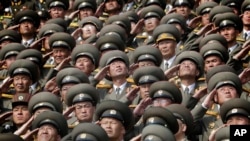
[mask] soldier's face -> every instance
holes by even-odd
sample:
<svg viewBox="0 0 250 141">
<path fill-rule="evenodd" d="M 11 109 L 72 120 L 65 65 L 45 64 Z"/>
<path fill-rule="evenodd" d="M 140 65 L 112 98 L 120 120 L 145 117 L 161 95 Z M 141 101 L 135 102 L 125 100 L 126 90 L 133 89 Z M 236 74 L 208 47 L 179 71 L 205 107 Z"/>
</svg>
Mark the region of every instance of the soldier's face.
<svg viewBox="0 0 250 141">
<path fill-rule="evenodd" d="M 105 11 L 108 12 L 116 11 L 120 9 L 121 7 L 117 1 L 118 0 L 107 0 L 107 2 L 105 2 Z"/>
<path fill-rule="evenodd" d="M 95 67 L 95 66 L 92 62 L 88 57 L 83 56 L 78 58 L 77 59 L 75 64 L 75 68 L 76 67 L 78 68 L 86 74 L 89 75 L 94 71 Z"/>
<path fill-rule="evenodd" d="M 140 89 L 140 97 L 143 99 L 149 97 L 149 90 L 152 83 L 148 83 L 150 84 L 145 84 L 139 85 Z"/>
<path fill-rule="evenodd" d="M 153 100 L 153 106 L 156 107 L 161 107 L 165 108 L 169 105 L 172 104 L 172 100 L 168 98 L 157 98 Z"/>
<path fill-rule="evenodd" d="M 115 60 L 111 62 L 110 65 L 108 75 L 113 78 L 120 77 L 126 77 L 128 74 L 128 69 L 123 61 L 119 60 Z"/>
<path fill-rule="evenodd" d="M 28 121 L 31 116 L 30 111 L 29 113 L 28 107 L 23 105 L 18 105 L 20 106 L 15 106 L 12 111 L 13 111 L 13 120 L 15 124 L 20 125 L 21 125 Z"/>
<path fill-rule="evenodd" d="M 205 25 L 209 24 L 210 23 L 209 18 L 209 13 L 204 13 L 202 16 L 202 24 Z"/>
<path fill-rule="evenodd" d="M 102 118 L 102 120 L 100 122 L 101 127 L 105 130 L 110 140 L 119 139 L 121 139 L 125 133 L 125 130 L 121 122 L 113 118 L 109 118 L 105 117 L 106 118 Z"/>
<path fill-rule="evenodd" d="M 58 48 L 53 48 L 53 56 L 55 60 L 55 63 L 58 64 L 59 64 L 66 58 L 70 55 L 70 50 L 65 48 L 57 47 Z"/>
<path fill-rule="evenodd" d="M 60 94 L 63 102 L 64 101 L 66 100 L 66 94 L 69 89 L 73 86 L 77 84 L 73 83 L 67 83 L 69 84 L 64 84 L 60 90 Z"/>
<path fill-rule="evenodd" d="M 209 56 L 208 55 L 205 59 L 205 72 L 206 72 L 212 68 L 216 66 L 218 66 L 224 64 L 224 63 L 221 59 L 220 57 L 213 55 Z"/>
<path fill-rule="evenodd" d="M 92 24 L 87 24 L 82 27 L 82 33 L 83 31 L 82 36 L 82 38 L 85 39 L 89 38 L 91 35 L 95 35 L 97 32 L 96 27 Z"/>
<path fill-rule="evenodd" d="M 189 7 L 187 6 L 181 5 L 183 6 L 177 6 L 176 9 L 176 13 L 183 15 L 185 18 L 189 18 L 187 17 L 189 16 L 191 11 Z"/>
<path fill-rule="evenodd" d="M 30 77 L 26 75 L 20 74 L 16 75 L 13 77 L 13 83 L 16 93 L 27 93 L 29 92 L 29 88 L 32 84 L 32 81 Z"/>
<path fill-rule="evenodd" d="M 165 40 L 159 41 L 158 46 L 158 47 L 162 54 L 165 59 L 168 59 L 174 56 L 175 54 L 176 42 L 172 40 L 167 39 Z"/>
<path fill-rule="evenodd" d="M 16 60 L 16 56 L 11 56 L 5 59 L 6 68 L 9 68 L 12 63 Z"/>
<path fill-rule="evenodd" d="M 239 31 L 234 28 L 235 27 L 229 26 L 227 27 L 223 27 L 225 28 L 220 29 L 219 33 L 226 39 L 228 43 L 231 43 L 236 41 L 237 36 L 239 32 Z"/>
<path fill-rule="evenodd" d="M 91 102 L 80 102 L 78 103 L 77 103 L 73 106 L 75 106 L 75 114 L 77 118 L 80 122 L 92 122 L 94 113 L 95 112 L 95 108 L 92 104 Z"/>
<path fill-rule="evenodd" d="M 55 127 L 49 124 L 45 124 L 41 126 L 38 131 L 37 141 L 56 141 L 60 140 L 60 136 L 57 131 Z"/>
<path fill-rule="evenodd" d="M 235 98 L 239 97 L 235 88 L 236 87 L 234 87 L 230 85 L 225 85 L 223 86 L 222 86 L 217 89 L 217 93 L 214 98 L 215 102 L 216 102 L 220 105 L 221 105 L 225 102 L 233 98 Z"/>
<path fill-rule="evenodd" d="M 246 11 L 244 11 L 242 18 L 243 24 L 247 26 L 250 26 L 250 11 L 248 10 Z"/>
<path fill-rule="evenodd" d="M 193 61 L 189 60 L 185 60 L 180 63 L 179 76 L 181 78 L 192 79 L 196 78 L 199 74 L 199 71 L 196 65 Z"/>
<path fill-rule="evenodd" d="M 80 16 L 79 14 L 81 20 L 85 18 L 86 17 L 95 15 L 94 14 L 94 12 L 91 8 L 87 7 L 85 8 L 80 9 L 80 14 L 79 12 Z"/>
<path fill-rule="evenodd" d="M 49 12 L 52 19 L 55 18 L 63 18 L 64 19 L 65 14 L 65 10 L 61 7 L 54 7 L 50 8 Z"/>
<path fill-rule="evenodd" d="M 152 66 L 156 66 L 154 62 L 153 61 L 145 60 L 143 61 L 138 62 L 139 67 Z"/>
<path fill-rule="evenodd" d="M 231 125 L 249 125 L 250 123 L 249 118 L 245 117 L 247 116 L 237 115 L 233 115 L 229 117 L 226 123 L 226 124 Z"/>
<path fill-rule="evenodd" d="M 36 30 L 36 29 L 34 25 L 31 21 L 24 21 L 20 23 L 19 31 L 21 35 L 29 35 L 29 36 L 34 34 Z"/>
<path fill-rule="evenodd" d="M 159 19 L 155 17 L 148 17 L 150 18 L 146 18 L 144 21 L 144 27 L 146 32 L 153 32 L 153 31 L 159 24 Z"/>
</svg>

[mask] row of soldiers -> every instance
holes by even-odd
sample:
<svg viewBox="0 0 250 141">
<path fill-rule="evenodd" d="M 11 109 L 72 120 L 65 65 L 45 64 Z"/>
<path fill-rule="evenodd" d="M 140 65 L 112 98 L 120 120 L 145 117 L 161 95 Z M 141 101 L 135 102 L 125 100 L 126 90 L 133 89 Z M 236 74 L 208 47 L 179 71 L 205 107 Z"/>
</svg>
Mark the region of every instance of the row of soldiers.
<svg viewBox="0 0 250 141">
<path fill-rule="evenodd" d="M 249 59 L 250 42 L 248 33 L 250 29 L 250 0 L 232 0 L 213 1 L 175 0 L 144 0 L 140 1 L 112 0 L 95 1 L 91 0 L 61 0 L 31 1 L 14 0 L 9 7 L 14 8 L 13 3 L 20 9 L 10 15 L 9 21 L 4 17 L 2 21 L 4 29 L 0 31 L 0 62 L 1 66 L 0 77 L 1 81 L 0 120 L 0 140 L 19 140 L 56 141 L 60 140 L 89 141 L 128 141 L 150 141 L 154 140 L 165 141 L 183 141 L 187 140 L 196 141 L 217 141 L 229 139 L 229 125 L 250 125 L 250 114 L 249 97 L 250 89 L 249 82 L 250 78 Z M 44 8 L 41 12 L 28 6 L 26 2 L 38 5 L 43 4 Z"/>
</svg>

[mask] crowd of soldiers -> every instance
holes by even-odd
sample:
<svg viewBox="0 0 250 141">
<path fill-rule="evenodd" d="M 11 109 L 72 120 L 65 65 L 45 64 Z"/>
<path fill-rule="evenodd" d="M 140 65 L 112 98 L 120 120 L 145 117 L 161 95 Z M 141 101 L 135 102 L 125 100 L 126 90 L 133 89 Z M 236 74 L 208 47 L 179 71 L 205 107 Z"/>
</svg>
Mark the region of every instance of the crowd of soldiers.
<svg viewBox="0 0 250 141">
<path fill-rule="evenodd" d="M 250 56 L 250 0 L 88 0 L 7 0 L 0 2 L 0 94 L 0 141 L 7 141 L 115 141 L 215 141 L 230 140 L 230 125 L 250 125 L 250 70 L 249 66 Z"/>
</svg>

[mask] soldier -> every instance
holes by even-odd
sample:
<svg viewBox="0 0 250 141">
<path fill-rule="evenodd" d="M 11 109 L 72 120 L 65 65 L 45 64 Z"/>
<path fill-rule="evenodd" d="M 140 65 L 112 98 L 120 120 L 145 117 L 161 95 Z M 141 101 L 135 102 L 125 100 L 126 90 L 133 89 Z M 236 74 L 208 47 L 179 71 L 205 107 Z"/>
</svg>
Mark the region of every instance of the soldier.
<svg viewBox="0 0 250 141">
<path fill-rule="evenodd" d="M 66 11 L 68 10 L 69 6 L 69 1 L 67 0 L 46 0 L 47 7 L 49 11 L 50 15 L 52 19 L 55 18 L 60 18 L 64 19 L 65 17 Z"/>
<path fill-rule="evenodd" d="M 105 82 L 101 81 L 99 83 L 99 87 L 97 86 L 98 89 L 102 89 L 103 91 L 101 96 L 100 94 L 100 98 L 115 100 L 123 101 L 125 103 L 129 103 L 134 99 L 130 99 L 126 94 L 131 90 L 131 84 L 127 82 L 126 78 L 129 76 L 129 60 L 127 55 L 123 52 L 116 50 L 112 51 L 110 51 L 102 55 L 99 65 L 100 68 L 106 68 L 104 73 L 106 74 L 103 77 L 107 76 L 105 77 L 112 82 L 109 86 L 110 87 L 101 87 L 102 84 L 103 86 Z M 103 79 L 98 79 L 101 80 Z"/>
<path fill-rule="evenodd" d="M 131 59 L 132 61 L 130 62 L 132 62 L 139 65 L 139 69 L 140 67 L 151 66 L 160 66 L 160 65 L 162 61 L 162 56 L 160 50 L 156 48 L 149 45 L 144 45 L 146 46 L 141 46 L 136 48 L 132 55 L 132 59 Z"/>
<path fill-rule="evenodd" d="M 100 52 L 98 50 L 94 45 L 88 44 L 84 44 L 80 45 L 77 45 L 73 50 L 71 54 L 72 61 L 73 65 L 82 71 L 87 75 L 89 79 L 91 84 L 93 84 L 93 86 L 95 86 L 97 82 L 95 81 L 94 76 L 93 74 L 95 69 L 98 68 L 100 56 Z"/>
<path fill-rule="evenodd" d="M 39 27 L 40 23 L 40 19 L 38 14 L 35 11 L 31 10 L 23 10 L 25 11 L 20 11 L 15 15 L 14 20 L 15 24 L 20 26 L 19 27 L 18 30 L 22 37 L 22 39 L 21 43 L 27 48 L 36 40 L 36 32 Z"/>
<path fill-rule="evenodd" d="M 195 16 L 192 12 L 192 10 L 194 6 L 194 0 L 174 0 L 172 1 L 171 1 L 173 8 L 176 8 L 176 13 L 178 13 L 184 16 L 186 20 L 187 25 L 188 24 L 190 20 L 194 18 Z"/>
<path fill-rule="evenodd" d="M 226 140 L 230 140 L 230 129 L 228 125 L 227 127 L 223 127 L 218 130 L 215 134 L 215 140 L 218 141 Z"/>
<path fill-rule="evenodd" d="M 60 91 L 61 100 L 63 104 L 63 109 L 65 110 L 67 108 L 65 103 L 67 99 L 66 100 L 67 95 L 66 94 L 69 89 L 70 88 L 75 85 L 81 83 L 89 83 L 89 80 L 86 74 L 77 68 L 65 68 L 58 72 L 55 79 L 57 87 L 60 89 L 59 93 Z M 53 87 L 52 90 L 50 91 L 53 91 Z"/>
<path fill-rule="evenodd" d="M 181 35 L 177 28 L 173 25 L 164 24 L 162 25 L 158 25 L 160 26 L 156 27 L 153 33 L 153 36 L 156 44 L 159 49 L 160 50 L 163 57 L 163 60 L 160 67 L 161 67 L 162 70 L 165 71 L 173 66 L 174 63 L 173 63 L 176 57 L 176 48 L 178 43 L 179 43 L 181 36 Z"/>
<path fill-rule="evenodd" d="M 173 134 L 176 134 L 178 132 L 179 128 L 178 124 L 177 119 L 171 111 L 162 107 L 150 107 L 146 109 L 142 117 L 143 119 L 144 128 L 145 127 L 152 125 L 160 125 L 164 127 L 169 129 Z"/>
<path fill-rule="evenodd" d="M 29 93 L 29 88 L 33 83 L 37 82 L 40 77 L 39 74 L 38 68 L 32 61 L 28 60 L 20 59 L 21 60 L 16 60 L 16 61 L 12 63 L 9 69 L 8 73 L 13 80 L 13 85 L 15 89 L 15 93 Z"/>
<path fill-rule="evenodd" d="M 1 30 L 0 33 L 0 44 L 1 48 L 2 48 L 9 43 L 15 42 L 17 43 L 21 43 L 21 35 L 17 32 L 15 30 L 5 29 L 6 30 Z"/>
<path fill-rule="evenodd" d="M 37 129 L 38 129 L 38 133 L 36 135 L 36 140 L 39 141 L 47 140 L 56 141 L 61 140 L 68 132 L 67 123 L 65 117 L 60 113 L 53 111 L 44 111 L 46 112 L 42 112 L 37 118 L 36 117 L 32 123 L 32 130 Z"/>
<path fill-rule="evenodd" d="M 41 113 L 45 111 L 55 111 L 62 114 L 63 110 L 62 104 L 58 96 L 55 95 L 49 92 L 40 92 L 32 96 L 28 104 L 28 109 L 29 111 L 34 117 L 35 118 Z"/>
<path fill-rule="evenodd" d="M 187 34 L 189 34 L 189 32 L 187 26 L 186 21 L 183 15 L 176 13 L 169 13 L 171 14 L 167 14 L 163 17 L 162 18 L 160 22 L 161 26 L 163 24 L 171 24 L 175 26 L 179 31 L 180 35 L 181 33 L 181 38 L 179 42 L 177 44 L 176 53 L 180 53 L 184 48 L 184 41 L 185 43 L 187 38 Z"/>
<path fill-rule="evenodd" d="M 108 100 L 100 103 L 96 110 L 96 118 L 99 122 L 100 126 L 105 130 L 108 136 L 110 141 L 122 141 L 127 130 L 128 131 L 133 125 L 133 116 L 131 111 L 127 105 L 121 102 L 113 100 Z"/>
<path fill-rule="evenodd" d="M 133 78 L 134 82 L 139 88 L 139 93 L 132 103 L 138 106 L 138 108 L 140 104 L 139 104 L 140 102 L 145 100 L 150 96 L 149 93 L 150 86 L 154 83 L 158 81 L 166 80 L 165 79 L 164 73 L 159 67 L 153 66 L 144 66 L 146 67 L 137 68 L 133 74 Z M 138 115 L 136 116 L 140 116 L 142 115 Z M 137 105 L 138 103 L 139 105 Z"/>
<path fill-rule="evenodd" d="M 242 85 L 240 80 L 238 76 L 235 74 L 231 72 L 220 72 L 215 74 L 209 79 L 208 84 L 208 95 L 202 103 L 200 107 L 202 108 L 198 110 L 198 106 L 192 111 L 193 117 L 194 115 L 194 120 L 195 122 L 203 116 L 207 109 L 211 107 L 213 101 L 217 104 L 221 106 L 227 101 L 234 98 L 239 98 L 242 92 Z M 212 116 L 207 116 L 209 117 L 205 117 L 201 120 L 202 124 L 202 126 L 200 130 L 198 127 L 199 132 L 202 131 L 202 133 L 200 137 L 200 140 L 207 140 L 209 135 L 210 135 L 211 131 L 221 126 L 222 124 L 222 120 L 217 116 L 218 117 Z"/>
<path fill-rule="evenodd" d="M 227 47 L 226 47 L 219 43 L 215 42 L 213 43 L 209 43 L 201 47 L 200 52 L 204 59 L 204 69 L 205 73 L 211 69 L 212 68 L 219 65 L 226 64 L 229 58 L 229 53 L 228 55 Z"/>
<path fill-rule="evenodd" d="M 182 100 L 182 97 L 181 92 L 178 88 L 178 87 L 171 83 L 167 81 L 158 81 L 160 82 L 156 82 L 150 86 L 149 93 L 149 95 L 152 99 L 154 108 L 155 107 L 161 107 L 165 108 L 169 105 L 176 103 L 177 104 L 181 104 Z"/>
<path fill-rule="evenodd" d="M 194 95 L 195 91 L 201 89 L 200 86 L 201 84 L 198 83 L 198 79 L 203 75 L 204 67 L 204 62 L 202 56 L 198 53 L 194 51 L 184 51 L 176 57 L 175 64 L 179 64 L 180 65 L 178 69 L 178 76 L 180 80 L 180 81 L 179 85 L 182 93 L 182 104 L 187 104 Z"/>
<path fill-rule="evenodd" d="M 0 72 L 1 76 L 1 80 L 5 79 L 6 78 L 8 74 L 8 70 L 11 64 L 16 60 L 16 55 L 17 57 L 18 53 L 25 49 L 25 46 L 21 45 L 23 44 L 17 43 L 10 43 L 5 46 L 5 47 L 0 50 L 0 57 L 1 61 L 4 61 L 4 63 L 2 67 L 2 70 Z"/>
<path fill-rule="evenodd" d="M 137 44 L 137 46 L 146 45 L 150 43 L 152 43 L 153 39 L 152 40 L 152 35 L 154 30 L 160 23 L 161 18 L 165 15 L 164 10 L 158 7 L 160 6 L 152 5 L 147 7 L 146 7 L 141 10 L 140 16 L 143 20 L 144 18 L 144 31 L 135 37 L 136 38 L 135 40 Z"/>
<path fill-rule="evenodd" d="M 147 126 L 143 129 L 142 134 L 141 140 L 144 141 L 152 140 L 167 141 L 165 140 L 170 141 L 174 141 L 176 140 L 173 133 L 167 128 L 164 127 L 159 125 L 151 125 Z"/>
<path fill-rule="evenodd" d="M 107 134 L 104 129 L 100 127 L 100 126 L 93 123 L 82 123 L 78 125 L 73 129 L 73 130 L 71 134 L 72 139 L 73 141 L 86 140 L 94 140 L 99 141 L 103 140 L 108 141 L 109 139 L 107 135 Z M 66 140 L 66 138 L 63 138 L 63 140 Z"/>
<path fill-rule="evenodd" d="M 249 17 L 250 3 L 249 1 L 245 1 L 242 3 L 241 10 L 243 15 L 241 19 L 242 19 L 243 25 L 243 30 L 239 36 L 239 37 L 244 39 L 247 40 L 250 38 L 250 31 L 249 26 L 250 28 L 250 22 L 246 19 Z"/>
<path fill-rule="evenodd" d="M 115 15 L 117 15 L 122 11 L 124 3 L 125 3 L 124 0 L 106 0 L 102 1 L 104 2 L 104 12 L 105 12 L 107 13 L 109 17 Z"/>
<path fill-rule="evenodd" d="M 8 71 L 10 78 L 13 78 L 13 82 L 14 92 L 11 92 L 11 94 L 6 94 L 3 100 L 5 109 L 6 108 L 9 108 L 9 99 L 13 97 L 13 93 L 29 93 L 30 89 L 30 86 L 34 83 L 39 79 L 39 73 L 38 69 L 34 63 L 28 60 L 20 59 L 21 60 L 16 60 L 16 61 L 12 63 Z"/>
<path fill-rule="evenodd" d="M 233 9 L 233 10 L 236 15 L 240 15 L 241 13 L 240 9 L 241 11 L 241 7 L 243 0 L 221 0 L 220 3 L 220 5 L 224 5 L 229 7 Z"/>
<path fill-rule="evenodd" d="M 166 108 L 173 113 L 174 117 L 176 118 L 179 125 L 179 129 L 177 133 L 175 133 L 175 135 L 176 141 L 184 141 L 182 140 L 188 141 L 189 139 L 189 135 L 192 135 L 193 124 L 193 117 L 189 109 L 188 110 L 185 106 L 178 104 L 172 104 L 166 107 Z"/>
<path fill-rule="evenodd" d="M 43 67 L 43 62 L 44 64 L 42 53 L 39 51 L 35 49 L 27 49 L 22 51 L 17 55 L 16 59 L 18 60 L 19 59 L 26 59 L 32 61 L 37 66 L 40 76 L 41 79 L 37 80 L 39 81 L 33 83 L 29 90 L 30 94 L 34 94 L 42 90 L 41 86 L 42 82 L 41 83 L 42 79 L 41 81 L 42 78 L 44 78 L 43 71 L 41 71 Z"/>
<path fill-rule="evenodd" d="M 98 92 L 94 87 L 89 84 L 78 84 L 76 85 L 71 87 L 68 91 L 66 95 L 66 103 L 68 107 L 74 106 L 74 114 L 75 114 L 72 118 L 68 120 L 68 123 L 69 127 L 73 128 L 80 123 L 87 122 L 91 123 L 93 120 L 94 115 L 96 107 L 96 106 L 99 102 L 99 97 Z"/>
<path fill-rule="evenodd" d="M 80 21 L 89 16 L 94 16 L 95 13 L 97 8 L 97 4 L 96 1 L 88 0 L 77 0 L 74 2 L 73 9 L 75 10 L 79 10 L 78 22 L 79 21 Z"/>
<path fill-rule="evenodd" d="M 236 15 L 232 13 L 225 13 L 217 16 L 216 17 L 215 22 L 214 20 L 215 26 L 219 28 L 218 30 L 220 35 L 224 36 L 228 43 L 227 45 L 230 58 L 234 58 L 230 56 L 233 56 L 239 52 L 242 48 L 241 49 L 241 44 L 236 41 L 238 35 L 242 30 L 243 29 L 243 25 L 241 19 Z M 236 70 L 239 72 L 243 71 L 242 70 L 242 67 L 240 67 Z M 242 60 L 242 58 L 238 58 L 235 60 Z"/>
<path fill-rule="evenodd" d="M 203 3 L 199 5 L 196 9 L 196 14 L 201 17 L 199 21 L 200 21 L 199 24 L 195 24 L 197 23 L 194 24 L 198 26 L 196 27 L 194 27 L 193 31 L 196 32 L 197 32 L 203 27 L 206 25 L 208 25 L 210 23 L 209 18 L 209 13 L 213 7 L 217 6 L 219 4 L 217 3 L 212 1 L 208 1 L 210 2 Z"/>
<path fill-rule="evenodd" d="M 18 129 L 25 123 L 28 121 L 31 116 L 31 114 L 28 109 L 28 103 L 30 99 L 31 95 L 26 93 L 19 93 L 15 94 L 12 100 L 11 107 L 12 105 L 12 119 L 9 121 L 2 124 L 1 127 L 0 132 L 3 133 L 13 133 Z"/>
<path fill-rule="evenodd" d="M 82 33 L 77 41 L 80 42 L 77 44 L 83 44 L 86 40 L 94 35 L 95 35 L 102 29 L 103 25 L 103 23 L 97 18 L 93 16 L 90 16 L 86 17 L 79 22 L 79 26 L 82 30 Z"/>
<path fill-rule="evenodd" d="M 221 108 L 220 109 L 220 113 L 221 119 L 224 124 L 231 125 L 248 125 L 250 124 L 250 120 L 249 117 L 250 113 L 249 102 L 243 99 L 238 98 L 234 98 L 230 100 L 229 100 L 222 104 Z"/>
<path fill-rule="evenodd" d="M 44 37 L 46 39 L 42 40 L 41 48 L 41 52 L 44 54 L 48 53 L 52 51 L 52 49 L 49 45 L 49 37 L 53 34 L 57 32 L 64 32 L 64 28 L 59 25 L 50 23 L 46 23 L 45 25 L 41 27 L 39 31 L 37 37 L 38 35 L 38 39 L 40 39 Z"/>
</svg>

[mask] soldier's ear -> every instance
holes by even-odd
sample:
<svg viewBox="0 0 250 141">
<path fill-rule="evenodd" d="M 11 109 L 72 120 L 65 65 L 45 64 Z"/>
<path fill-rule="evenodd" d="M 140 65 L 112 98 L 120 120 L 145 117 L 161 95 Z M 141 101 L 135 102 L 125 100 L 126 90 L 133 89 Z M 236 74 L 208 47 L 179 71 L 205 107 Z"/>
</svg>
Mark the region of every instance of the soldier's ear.
<svg viewBox="0 0 250 141">
<path fill-rule="evenodd" d="M 199 76 L 200 75 L 200 71 L 198 70 L 196 70 L 196 76 Z"/>
<path fill-rule="evenodd" d="M 182 127 L 182 132 L 186 132 L 187 128 L 187 125 L 182 123 L 181 125 Z"/>
</svg>

